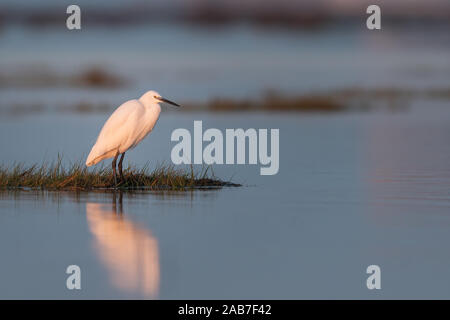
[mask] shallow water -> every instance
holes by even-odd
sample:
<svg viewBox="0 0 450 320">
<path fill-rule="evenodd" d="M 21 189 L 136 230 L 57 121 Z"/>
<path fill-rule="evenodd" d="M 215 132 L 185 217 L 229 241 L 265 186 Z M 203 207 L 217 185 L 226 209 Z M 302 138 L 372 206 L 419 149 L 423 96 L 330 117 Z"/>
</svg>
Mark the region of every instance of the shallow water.
<svg viewBox="0 0 450 320">
<path fill-rule="evenodd" d="M 293 113 L 201 113 L 163 112 L 155 130 L 124 160 L 139 166 L 170 161 L 170 133 L 177 128 L 193 129 L 193 120 L 203 120 L 203 128 L 280 128 L 280 172 L 274 176 L 260 176 L 258 165 L 214 166 L 214 172 L 220 178 L 242 183 L 244 187 L 182 192 L 82 193 L 26 191 L 0 192 L 0 298 L 143 298 L 154 299 L 183 298 L 289 298 L 450 298 L 450 255 L 447 249 L 450 237 L 450 110 L 446 101 L 416 100 L 403 112 L 347 113 L 325 115 Z M 69 75 L 83 68 L 100 65 L 130 81 L 128 86 L 116 89 L 0 86 L 0 164 L 48 162 L 62 154 L 66 163 L 85 159 L 107 115 L 37 111 L 11 114 L 3 111 L 20 106 L 45 106 L 54 111 L 82 102 L 116 105 L 152 88 L 177 101 L 201 101 L 220 96 L 231 98 L 256 97 L 265 89 L 272 88 L 294 94 L 350 87 L 439 89 L 449 81 L 448 47 L 450 43 L 446 28 L 423 28 L 419 25 L 403 29 L 384 28 L 382 33 L 369 32 L 364 28 L 330 28 L 315 32 L 287 32 L 275 29 L 261 30 L 242 25 L 206 32 L 202 29 L 163 25 L 147 25 L 128 28 L 96 28 L 68 34 L 66 29 L 30 29 L 6 25 L 0 35 L 2 56 L 0 70 L 7 75 L 41 66 Z M 382 291 L 369 291 L 366 287 L 366 267 L 372 264 L 380 265 L 382 273 Z M 81 290 L 66 290 L 66 267 L 73 264 L 81 267 Z"/>
<path fill-rule="evenodd" d="M 173 129 L 183 127 L 192 130 L 193 120 L 203 120 L 203 128 L 280 128 L 280 172 L 274 176 L 259 176 L 259 166 L 214 166 L 216 176 L 243 183 L 245 187 L 180 192 L 101 193 L 29 192 L 0 192 L 0 298 L 147 298 L 151 299 L 190 298 L 450 298 L 450 255 L 447 249 L 450 238 L 450 112 L 447 105 L 417 100 L 410 110 L 400 113 L 365 113 L 322 115 L 288 114 L 243 114 L 163 113 L 154 132 L 125 158 L 137 165 L 168 161 L 171 149 L 170 134 Z M 104 120 L 104 115 L 78 116 L 61 114 L 0 120 L 0 146 L 2 163 L 10 163 L 18 159 L 27 159 L 28 163 L 54 159 L 58 153 L 64 154 L 66 160 L 83 159 Z M 380 265 L 382 272 L 382 291 L 366 289 L 366 267 L 372 264 Z M 72 264 L 80 266 L 82 274 L 81 290 L 66 290 L 66 267 Z"/>
</svg>

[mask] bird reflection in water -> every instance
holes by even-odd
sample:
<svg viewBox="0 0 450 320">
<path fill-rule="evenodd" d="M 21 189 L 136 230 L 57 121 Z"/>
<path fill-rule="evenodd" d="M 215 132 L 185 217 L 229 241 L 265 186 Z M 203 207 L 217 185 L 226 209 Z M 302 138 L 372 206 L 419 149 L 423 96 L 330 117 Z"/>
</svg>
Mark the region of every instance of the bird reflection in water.
<svg viewBox="0 0 450 320">
<path fill-rule="evenodd" d="M 116 203 L 116 194 L 114 193 L 112 206 L 104 203 L 87 203 L 86 208 L 87 220 L 90 230 L 94 237 L 93 246 L 101 261 L 105 266 L 108 271 L 112 284 L 121 290 L 130 293 L 136 293 L 148 298 L 154 298 L 158 295 L 160 274 L 159 263 L 158 244 L 156 238 L 151 235 L 150 231 L 140 226 L 126 218 L 123 213 L 122 194 L 120 191 L 119 196 L 118 207 Z"/>
</svg>

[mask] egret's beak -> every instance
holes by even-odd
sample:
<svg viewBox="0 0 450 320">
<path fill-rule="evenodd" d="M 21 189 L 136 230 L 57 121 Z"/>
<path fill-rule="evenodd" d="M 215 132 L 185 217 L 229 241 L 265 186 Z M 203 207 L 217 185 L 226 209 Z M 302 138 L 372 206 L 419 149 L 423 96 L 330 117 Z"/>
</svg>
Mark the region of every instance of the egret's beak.
<svg viewBox="0 0 450 320">
<path fill-rule="evenodd" d="M 180 105 L 174 102 L 169 100 L 162 97 L 158 97 L 158 101 L 159 100 L 161 101 L 175 106 L 180 107 Z"/>
</svg>

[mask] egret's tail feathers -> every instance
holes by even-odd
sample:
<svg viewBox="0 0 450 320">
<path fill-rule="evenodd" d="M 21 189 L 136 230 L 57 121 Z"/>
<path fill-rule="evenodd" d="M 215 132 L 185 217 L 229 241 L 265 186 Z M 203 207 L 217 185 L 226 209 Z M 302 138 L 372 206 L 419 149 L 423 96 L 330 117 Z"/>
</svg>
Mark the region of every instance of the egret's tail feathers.
<svg viewBox="0 0 450 320">
<path fill-rule="evenodd" d="M 96 159 L 92 156 L 92 152 L 91 152 L 88 157 L 86 161 L 86 166 L 89 167 L 96 164 L 97 163 L 99 163 L 95 161 Z"/>
<path fill-rule="evenodd" d="M 117 153 L 117 150 L 112 150 L 105 152 L 98 152 L 94 146 L 91 151 L 86 161 L 86 166 L 89 167 L 93 165 L 95 165 L 103 160 L 114 157 Z"/>
<path fill-rule="evenodd" d="M 89 167 L 96 164 L 94 161 L 89 161 L 89 158 L 86 162 L 86 166 Z"/>
</svg>

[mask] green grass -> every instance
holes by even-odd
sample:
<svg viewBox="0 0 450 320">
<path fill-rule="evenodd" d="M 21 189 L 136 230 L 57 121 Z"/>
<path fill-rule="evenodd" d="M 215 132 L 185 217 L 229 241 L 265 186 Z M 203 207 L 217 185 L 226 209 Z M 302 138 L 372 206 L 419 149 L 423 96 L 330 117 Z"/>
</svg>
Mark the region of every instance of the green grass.
<svg viewBox="0 0 450 320">
<path fill-rule="evenodd" d="M 44 164 L 40 165 L 25 166 L 21 164 L 16 164 L 9 167 L 0 164 L 0 190 L 18 189 L 59 190 L 86 191 L 100 189 L 111 189 L 116 188 L 111 168 L 105 168 L 105 166 L 99 166 L 89 169 L 81 162 L 73 164 L 66 170 L 63 166 L 60 157 L 57 161 L 49 165 Z M 123 170 L 124 177 L 124 181 L 118 180 L 117 188 L 124 190 L 181 190 L 203 188 L 214 188 L 226 186 L 239 186 L 241 185 L 217 179 L 209 168 L 205 167 L 198 172 L 194 172 L 193 168 L 187 170 L 177 169 L 172 165 L 161 165 L 151 171 L 147 165 L 140 169 L 133 167 L 129 167 Z"/>
</svg>

